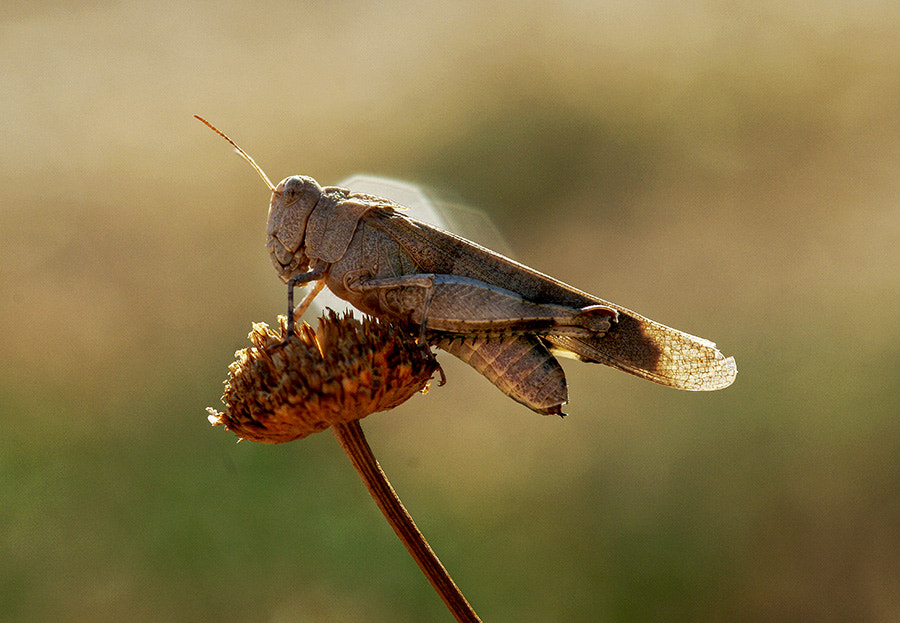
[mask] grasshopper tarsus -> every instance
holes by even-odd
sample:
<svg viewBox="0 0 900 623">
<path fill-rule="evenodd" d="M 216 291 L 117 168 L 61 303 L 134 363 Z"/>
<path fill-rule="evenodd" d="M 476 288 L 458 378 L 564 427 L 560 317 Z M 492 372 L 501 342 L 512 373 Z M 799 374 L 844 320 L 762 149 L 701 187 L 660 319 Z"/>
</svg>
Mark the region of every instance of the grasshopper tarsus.
<svg viewBox="0 0 900 623">
<path fill-rule="evenodd" d="M 440 378 L 438 382 L 438 386 L 442 386 L 446 384 L 446 376 L 440 363 L 437 359 L 437 357 L 427 340 L 423 325 L 420 335 L 417 341 L 420 348 L 422 348 L 428 359 L 434 362 L 435 366 Z"/>
<path fill-rule="evenodd" d="M 435 355 L 432 352 L 431 355 L 434 358 L 436 366 L 436 370 L 440 377 L 438 383 L 438 387 L 446 385 L 446 376 L 441 365 L 437 360 Z"/>
</svg>

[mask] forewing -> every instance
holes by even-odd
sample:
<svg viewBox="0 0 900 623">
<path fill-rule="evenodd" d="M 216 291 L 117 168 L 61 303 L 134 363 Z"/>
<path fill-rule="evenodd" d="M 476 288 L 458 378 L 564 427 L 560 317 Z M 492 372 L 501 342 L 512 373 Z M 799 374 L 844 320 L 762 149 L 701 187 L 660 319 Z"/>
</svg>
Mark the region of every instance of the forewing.
<svg viewBox="0 0 900 623">
<path fill-rule="evenodd" d="M 551 277 L 452 234 L 397 214 L 385 215 L 377 220 L 384 231 L 394 237 L 423 272 L 464 276 L 519 293 L 529 301 L 569 306 L 577 308 L 598 304 L 617 309 L 620 318 L 603 337 L 585 339 L 560 336 L 544 336 L 545 341 L 554 348 L 586 361 L 602 363 L 666 386 L 689 390 L 711 390 L 726 387 L 733 382 L 737 371 L 734 359 L 724 357 L 712 342 L 660 324 L 621 306 L 588 294 Z"/>
</svg>

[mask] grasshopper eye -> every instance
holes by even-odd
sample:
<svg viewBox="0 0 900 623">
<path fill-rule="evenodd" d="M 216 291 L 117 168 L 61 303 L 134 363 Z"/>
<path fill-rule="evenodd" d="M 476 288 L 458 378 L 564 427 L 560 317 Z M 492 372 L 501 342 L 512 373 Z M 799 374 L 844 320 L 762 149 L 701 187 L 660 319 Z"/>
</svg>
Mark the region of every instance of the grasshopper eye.
<svg viewBox="0 0 900 623">
<path fill-rule="evenodd" d="M 302 184 L 297 177 L 291 177 L 286 180 L 283 189 L 283 197 L 287 203 L 293 203 L 302 193 Z"/>
<path fill-rule="evenodd" d="M 307 204 L 311 207 L 315 205 L 321 195 L 321 189 L 317 183 L 312 179 L 304 176 L 292 176 L 284 181 L 283 195 L 286 206 L 299 202 Z"/>
</svg>

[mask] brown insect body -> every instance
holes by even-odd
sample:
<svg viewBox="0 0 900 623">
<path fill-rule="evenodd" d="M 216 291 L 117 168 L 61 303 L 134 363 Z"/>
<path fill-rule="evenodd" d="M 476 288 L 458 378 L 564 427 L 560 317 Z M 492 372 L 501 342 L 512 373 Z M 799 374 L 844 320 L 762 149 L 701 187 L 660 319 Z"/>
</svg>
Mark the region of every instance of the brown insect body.
<svg viewBox="0 0 900 623">
<path fill-rule="evenodd" d="M 574 356 L 582 361 L 602 363 L 666 386 L 689 390 L 715 390 L 731 385 L 737 372 L 733 358 L 725 358 L 711 342 L 656 323 L 625 308 L 593 296 L 463 238 L 403 215 L 400 206 L 388 200 L 335 187 L 321 187 L 309 177 L 293 176 L 282 181 L 273 191 L 268 217 L 267 246 L 280 277 L 291 286 L 323 279 L 333 293 L 369 315 L 425 327 L 428 342 L 466 361 L 508 395 L 538 413 L 559 414 L 567 398 L 566 378 L 553 352 Z"/>
</svg>

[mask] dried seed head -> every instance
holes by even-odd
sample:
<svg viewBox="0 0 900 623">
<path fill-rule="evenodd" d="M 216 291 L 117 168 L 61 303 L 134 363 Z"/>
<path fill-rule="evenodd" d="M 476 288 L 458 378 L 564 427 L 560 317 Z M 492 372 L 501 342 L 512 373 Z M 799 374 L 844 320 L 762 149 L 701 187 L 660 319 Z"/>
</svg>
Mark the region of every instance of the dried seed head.
<svg viewBox="0 0 900 623">
<path fill-rule="evenodd" d="M 372 413 L 390 409 L 404 402 L 417 392 L 424 390 L 438 366 L 434 357 L 401 328 L 366 317 L 360 322 L 349 312 L 339 316 L 330 310 L 319 319 L 318 331 L 305 323 L 297 327 L 293 336 L 285 342 L 286 318 L 280 315 L 280 334 L 273 333 L 265 323 L 254 323 L 249 338 L 253 346 L 236 352 L 236 361 L 229 366 L 229 375 L 222 400 L 227 407 L 223 413 L 208 407 L 210 423 L 224 426 L 242 438 L 265 443 L 281 443 L 291 441 L 328 428 L 332 424 L 361 419 Z"/>
</svg>

